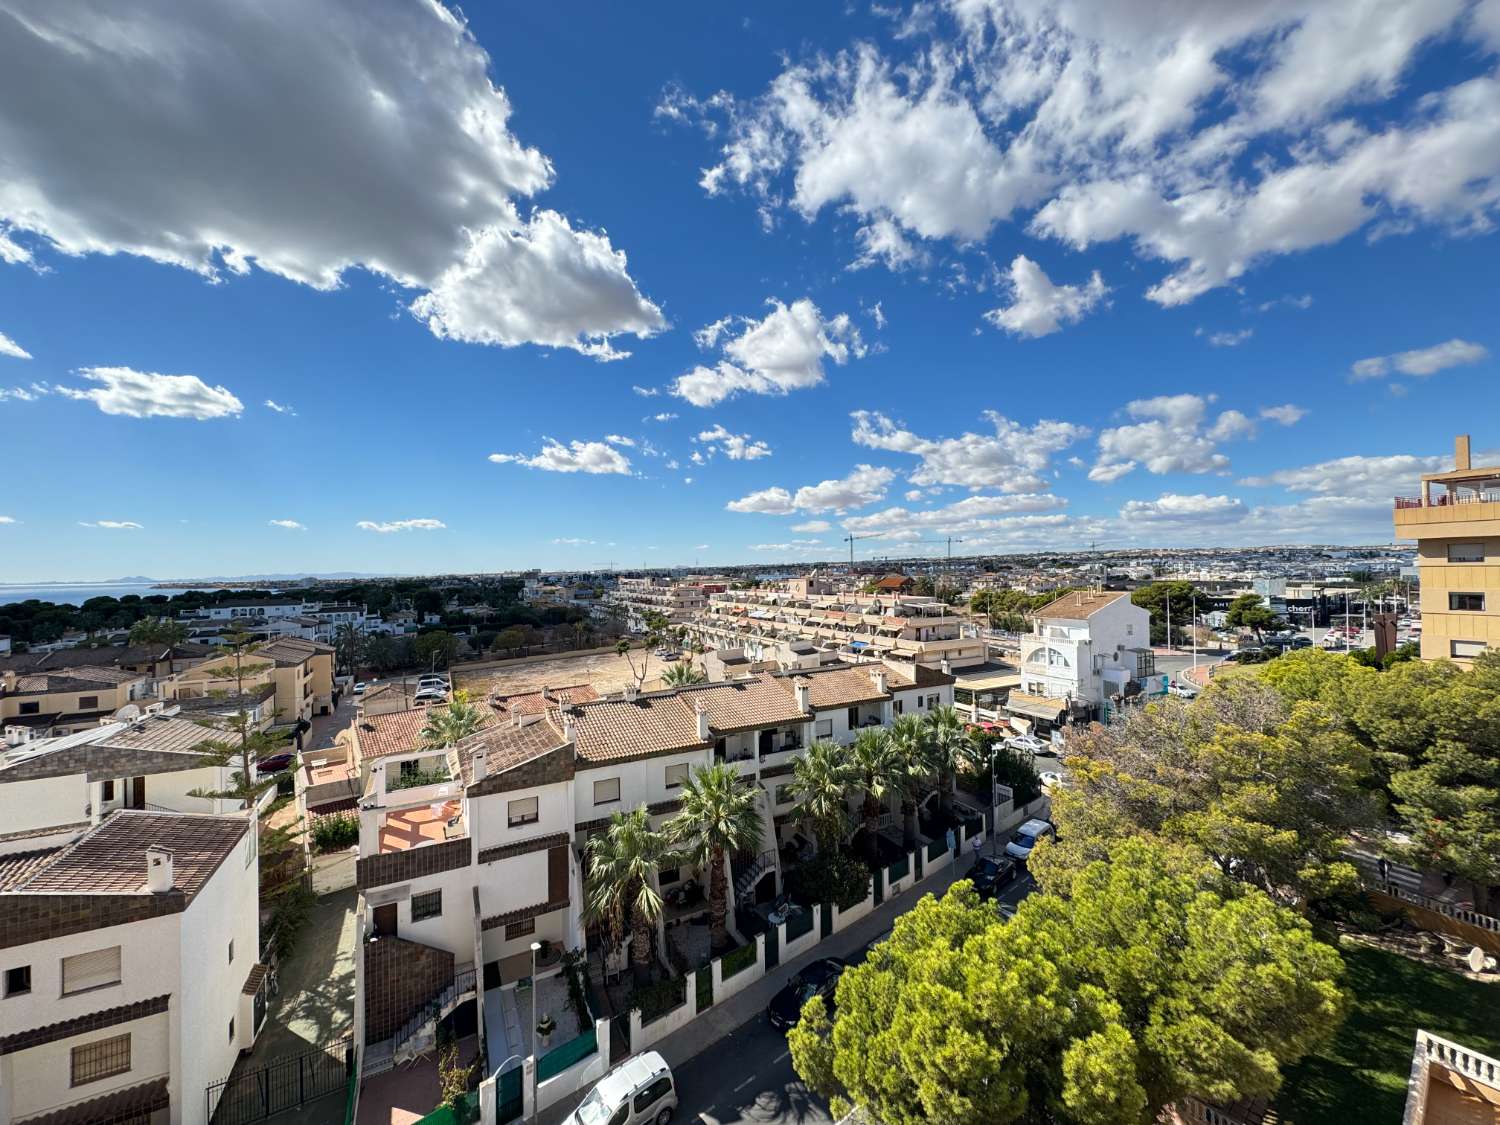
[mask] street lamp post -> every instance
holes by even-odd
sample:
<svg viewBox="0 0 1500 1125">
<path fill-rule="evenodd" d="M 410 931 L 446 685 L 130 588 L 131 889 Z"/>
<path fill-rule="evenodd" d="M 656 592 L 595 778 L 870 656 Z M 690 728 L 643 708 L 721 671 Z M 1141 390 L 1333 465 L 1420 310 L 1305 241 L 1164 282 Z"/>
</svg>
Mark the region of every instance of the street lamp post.
<svg viewBox="0 0 1500 1125">
<path fill-rule="evenodd" d="M 538 1061 L 537 1056 L 537 1008 L 538 982 L 536 976 L 536 958 L 541 948 L 540 941 L 534 941 L 530 944 L 531 966 L 531 1050 L 534 1067 Z M 531 1119 L 534 1125 L 537 1120 L 537 1098 L 533 1092 Z"/>
</svg>

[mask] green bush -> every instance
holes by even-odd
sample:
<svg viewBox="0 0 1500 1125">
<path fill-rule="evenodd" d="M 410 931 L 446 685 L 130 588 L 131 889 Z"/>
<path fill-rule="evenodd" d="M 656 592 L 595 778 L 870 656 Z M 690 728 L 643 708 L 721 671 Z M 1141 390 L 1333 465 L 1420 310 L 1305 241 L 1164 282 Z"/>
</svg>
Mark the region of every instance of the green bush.
<svg viewBox="0 0 1500 1125">
<path fill-rule="evenodd" d="M 723 956 L 721 960 L 721 978 L 727 978 L 732 976 L 754 964 L 757 958 L 757 944 L 753 941 L 738 948 Z"/>
<path fill-rule="evenodd" d="M 684 1003 L 686 999 L 686 980 L 682 977 L 672 977 L 631 990 L 626 1006 L 640 1009 L 642 1023 L 649 1023 Z"/>
<path fill-rule="evenodd" d="M 359 820 L 354 814 L 337 814 L 318 818 L 313 824 L 312 835 L 316 850 L 320 852 L 339 850 L 356 844 L 359 839 Z"/>
<path fill-rule="evenodd" d="M 787 891 L 794 900 L 809 906 L 831 901 L 843 911 L 865 900 L 870 890 L 870 873 L 865 864 L 849 852 L 841 850 L 822 851 L 809 861 L 794 868 L 786 876 Z"/>
</svg>

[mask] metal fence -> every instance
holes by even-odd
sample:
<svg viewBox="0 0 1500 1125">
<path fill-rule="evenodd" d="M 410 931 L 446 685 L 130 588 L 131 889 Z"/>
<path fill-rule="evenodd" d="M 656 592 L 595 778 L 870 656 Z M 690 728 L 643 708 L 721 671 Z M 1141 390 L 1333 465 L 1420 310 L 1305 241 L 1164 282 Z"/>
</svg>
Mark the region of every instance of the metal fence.
<svg viewBox="0 0 1500 1125">
<path fill-rule="evenodd" d="M 264 1065 L 251 1067 L 205 1089 L 205 1113 L 213 1125 L 248 1125 L 329 1095 L 345 1091 L 355 1064 L 355 1055 L 352 1037 L 345 1037 L 314 1051 L 278 1059 Z"/>
</svg>

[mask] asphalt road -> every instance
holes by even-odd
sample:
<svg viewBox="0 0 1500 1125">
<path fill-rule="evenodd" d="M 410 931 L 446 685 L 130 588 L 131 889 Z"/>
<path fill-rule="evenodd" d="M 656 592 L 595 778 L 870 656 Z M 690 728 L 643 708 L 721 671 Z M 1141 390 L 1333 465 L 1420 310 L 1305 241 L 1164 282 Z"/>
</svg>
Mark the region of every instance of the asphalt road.
<svg viewBox="0 0 1500 1125">
<path fill-rule="evenodd" d="M 807 1089 L 795 1073 L 783 1033 L 771 1027 L 764 1013 L 675 1071 L 680 1101 L 678 1120 L 706 1125 L 822 1125 L 833 1120 L 824 1100 Z M 1002 893 L 1000 900 L 1015 904 L 1036 886 L 1029 875 L 1023 875 Z M 863 952 L 852 961 L 863 960 Z M 883 933 L 872 945 L 888 935 Z"/>
</svg>

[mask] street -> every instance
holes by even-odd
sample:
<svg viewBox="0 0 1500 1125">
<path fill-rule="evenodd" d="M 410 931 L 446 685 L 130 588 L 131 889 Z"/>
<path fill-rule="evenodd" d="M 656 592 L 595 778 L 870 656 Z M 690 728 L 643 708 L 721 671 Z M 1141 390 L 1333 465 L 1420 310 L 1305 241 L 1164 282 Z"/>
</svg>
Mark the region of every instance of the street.
<svg viewBox="0 0 1500 1125">
<path fill-rule="evenodd" d="M 784 1034 L 772 1027 L 762 1013 L 716 1044 L 713 1050 L 704 1051 L 674 1069 L 680 1101 L 678 1115 L 683 1121 L 717 1125 L 752 1123 L 759 1125 L 805 1125 L 832 1122 L 826 1101 L 806 1089 L 794 1071 Z M 1036 886 L 1029 875 L 1024 873 L 1002 892 L 999 900 L 1015 905 Z M 849 959 L 853 964 L 862 961 L 869 948 L 890 934 L 886 930 Z"/>
</svg>

